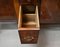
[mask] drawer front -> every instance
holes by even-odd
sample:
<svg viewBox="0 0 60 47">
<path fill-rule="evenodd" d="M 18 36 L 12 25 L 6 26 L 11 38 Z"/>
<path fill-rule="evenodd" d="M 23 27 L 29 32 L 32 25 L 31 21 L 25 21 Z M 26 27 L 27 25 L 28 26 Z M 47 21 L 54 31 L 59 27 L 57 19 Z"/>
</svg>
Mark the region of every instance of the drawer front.
<svg viewBox="0 0 60 47">
<path fill-rule="evenodd" d="M 37 30 L 33 31 L 19 31 L 19 35 L 21 40 L 21 43 L 37 43 L 38 37 L 38 35 L 39 31 L 35 31 Z"/>
</svg>

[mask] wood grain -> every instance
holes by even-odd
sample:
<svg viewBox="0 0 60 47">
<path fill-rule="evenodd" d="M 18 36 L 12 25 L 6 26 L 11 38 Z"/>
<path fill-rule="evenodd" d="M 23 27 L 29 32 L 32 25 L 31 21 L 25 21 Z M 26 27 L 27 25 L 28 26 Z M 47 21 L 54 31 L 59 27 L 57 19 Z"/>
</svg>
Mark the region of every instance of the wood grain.
<svg viewBox="0 0 60 47">
<path fill-rule="evenodd" d="M 59 21 L 60 17 L 60 1 L 58 0 L 42 0 L 41 3 L 41 8 L 40 12 L 41 14 L 40 19 L 41 23 L 60 23 L 60 19 Z"/>
<path fill-rule="evenodd" d="M 23 30 L 23 31 L 19 31 L 19 35 L 21 39 L 21 42 L 22 44 L 34 44 L 38 42 L 38 36 L 40 36 L 38 35 L 39 34 L 39 30 Z M 29 37 L 32 37 L 32 38 L 29 38 Z M 26 37 L 28 37 L 27 39 Z M 26 39 L 25 38 L 26 38 Z"/>
<path fill-rule="evenodd" d="M 7 21 L 12 20 L 16 20 L 16 16 L 14 7 L 13 2 L 13 0 L 0 0 L 0 21 L 2 21 L 9 20 Z"/>
</svg>

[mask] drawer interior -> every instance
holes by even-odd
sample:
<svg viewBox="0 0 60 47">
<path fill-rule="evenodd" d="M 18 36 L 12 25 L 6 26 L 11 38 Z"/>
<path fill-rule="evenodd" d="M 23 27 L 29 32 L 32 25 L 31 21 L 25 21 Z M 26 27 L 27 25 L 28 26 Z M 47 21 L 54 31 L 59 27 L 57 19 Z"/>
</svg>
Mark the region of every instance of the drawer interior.
<svg viewBox="0 0 60 47">
<path fill-rule="evenodd" d="M 36 27 L 36 21 L 35 18 L 37 17 L 33 17 L 36 15 L 30 16 L 32 15 L 23 15 L 22 18 L 23 18 L 22 21 L 22 27 Z"/>
<path fill-rule="evenodd" d="M 38 10 L 38 6 L 20 6 L 20 11 L 19 15 L 18 28 L 22 29 L 20 28 L 27 28 L 25 29 L 32 28 L 38 28 L 39 27 L 39 23 Z"/>
<path fill-rule="evenodd" d="M 30 13 L 32 14 L 35 13 L 36 7 L 36 5 L 22 5 L 22 10 L 23 14 Z"/>
</svg>

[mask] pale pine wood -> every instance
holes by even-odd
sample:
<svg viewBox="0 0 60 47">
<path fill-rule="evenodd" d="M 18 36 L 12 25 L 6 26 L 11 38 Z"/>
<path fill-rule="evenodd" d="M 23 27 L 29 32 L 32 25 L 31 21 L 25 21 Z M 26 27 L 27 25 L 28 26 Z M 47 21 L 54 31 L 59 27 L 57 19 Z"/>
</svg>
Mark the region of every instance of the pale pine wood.
<svg viewBox="0 0 60 47">
<path fill-rule="evenodd" d="M 19 13 L 18 26 L 18 30 L 40 30 L 39 20 L 38 11 L 38 6 L 36 6 L 36 10 L 35 14 L 24 14 L 24 17 L 26 15 L 28 17 L 35 18 L 35 22 L 33 21 L 34 22 L 30 21 L 26 23 L 22 23 L 22 18 L 23 20 L 22 16 L 22 12 L 21 14 L 22 10 L 21 5 L 19 9 Z M 32 27 L 31 29 L 31 27 L 27 28 L 28 27 L 22 27 L 22 24 L 27 25 L 25 26 L 32 25 L 36 25 L 36 27 Z M 34 17 L 29 16 L 32 15 Z M 28 19 L 29 21 L 29 18 Z"/>
</svg>

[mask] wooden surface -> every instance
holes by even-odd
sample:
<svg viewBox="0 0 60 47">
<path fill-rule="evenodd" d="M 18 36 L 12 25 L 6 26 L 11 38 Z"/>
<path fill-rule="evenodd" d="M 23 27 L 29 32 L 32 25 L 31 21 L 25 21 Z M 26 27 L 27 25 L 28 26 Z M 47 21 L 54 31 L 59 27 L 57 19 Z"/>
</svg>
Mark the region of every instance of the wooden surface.
<svg viewBox="0 0 60 47">
<path fill-rule="evenodd" d="M 33 44 L 37 43 L 38 39 L 39 34 L 38 36 L 39 32 L 39 30 L 25 30 L 21 31 L 20 29 L 19 34 L 19 35 L 21 39 L 20 39 L 22 44 Z"/>
<path fill-rule="evenodd" d="M 18 26 L 18 30 L 40 30 L 39 18 L 38 11 L 38 6 L 36 6 L 35 10 L 36 10 L 34 14 L 36 15 L 32 15 L 32 13 L 30 16 L 30 14 L 26 16 L 24 14 L 22 11 L 22 8 L 21 5 L 19 11 L 20 9 L 19 14 Z M 36 24 L 32 25 L 32 22 Z M 27 25 L 28 22 L 29 25 Z M 25 8 L 24 7 L 24 9 L 25 9 Z M 22 13 L 21 14 L 21 12 L 22 12 Z M 28 14 L 28 13 L 27 12 L 27 14 Z M 25 25 L 24 26 L 24 24 L 25 24 Z"/>
<path fill-rule="evenodd" d="M 22 44 L 34 44 L 37 43 L 38 40 L 38 35 L 39 35 L 40 25 L 39 25 L 39 17 L 38 17 L 39 15 L 38 15 L 38 6 L 35 4 L 35 0 L 31 0 L 31 2 L 30 3 L 27 0 L 22 0 L 23 1 L 22 4 L 21 4 L 19 9 L 20 11 L 19 11 L 19 19 L 18 19 L 18 30 L 19 30 L 19 36 L 20 36 L 20 39 Z M 36 6 L 35 9 L 31 7 L 32 4 L 33 4 L 33 6 L 35 5 Z M 25 5 L 25 6 L 28 6 L 28 7 L 22 7 L 22 4 L 23 4 L 23 6 Z M 30 10 L 34 9 L 34 12 L 33 13 Z M 24 11 L 25 9 L 28 9 L 26 11 Z M 30 6 L 28 4 L 30 4 Z M 31 3 L 32 2 L 32 4 Z M 24 9 L 24 10 L 23 9 Z M 27 12 L 26 12 L 27 11 Z"/>
<path fill-rule="evenodd" d="M 60 1 L 58 0 L 42 0 L 41 3 L 40 7 L 41 6 L 40 14 L 41 12 L 40 16 L 40 19 L 41 23 L 60 23 Z"/>
<path fill-rule="evenodd" d="M 16 14 L 18 20 L 19 14 L 19 9 L 20 3 L 19 5 L 19 0 L 13 0 L 14 7 Z"/>
<path fill-rule="evenodd" d="M 16 20 L 16 16 L 14 7 L 13 2 L 13 0 L 0 0 L 0 21 L 7 21 L 5 20 L 9 21 L 12 20 L 10 21 L 15 20 Z"/>
</svg>

